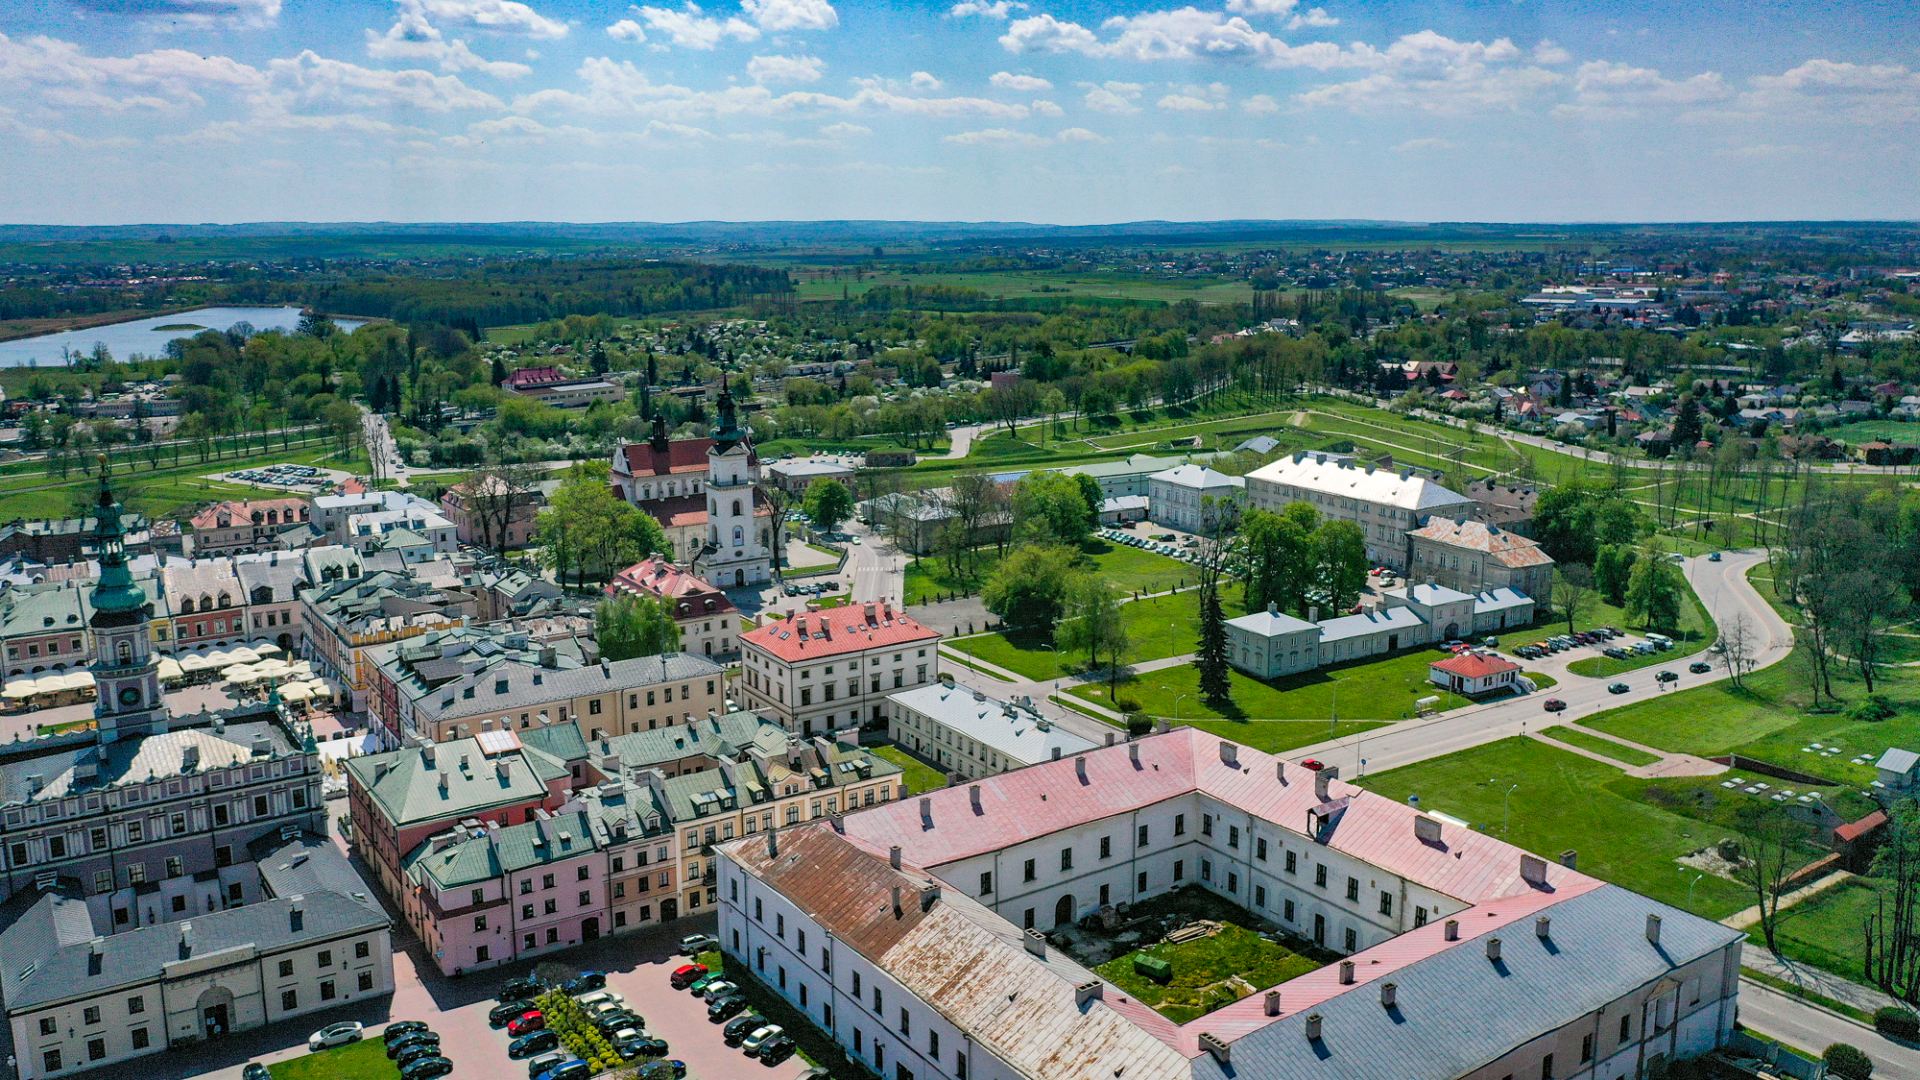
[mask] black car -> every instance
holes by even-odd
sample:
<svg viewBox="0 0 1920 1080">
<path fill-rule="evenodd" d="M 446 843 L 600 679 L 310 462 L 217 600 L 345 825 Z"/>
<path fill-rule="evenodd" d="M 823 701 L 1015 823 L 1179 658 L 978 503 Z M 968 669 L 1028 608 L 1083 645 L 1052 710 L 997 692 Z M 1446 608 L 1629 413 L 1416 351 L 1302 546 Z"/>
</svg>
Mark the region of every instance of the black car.
<svg viewBox="0 0 1920 1080">
<path fill-rule="evenodd" d="M 623 1007 L 592 1018 L 593 1023 L 604 1032 L 614 1031 L 626 1027 L 640 1028 L 645 1027 L 644 1018 L 629 1008 Z"/>
<path fill-rule="evenodd" d="M 1710 664 L 1702 661 L 1696 661 L 1689 665 L 1689 672 L 1699 674 L 1709 673 L 1712 669 Z"/>
<path fill-rule="evenodd" d="M 409 1036 L 430 1031 L 428 1025 L 419 1021 L 401 1021 L 390 1024 L 383 1032 L 383 1039 L 389 1045 Z"/>
<path fill-rule="evenodd" d="M 503 986 L 497 1000 L 504 1003 L 519 1000 L 527 1000 L 537 997 L 548 988 L 539 979 L 529 976 L 525 976 L 511 979 Z"/>
<path fill-rule="evenodd" d="M 795 1041 L 782 1034 L 763 1045 L 758 1056 L 761 1063 L 768 1066 L 777 1065 L 793 1054 L 796 1048 Z"/>
<path fill-rule="evenodd" d="M 443 1057 L 427 1057 L 413 1062 L 401 1070 L 402 1080 L 427 1080 L 448 1075 L 453 1069 L 452 1062 Z"/>
<path fill-rule="evenodd" d="M 403 1071 L 414 1062 L 436 1058 L 443 1056 L 439 1044 L 418 1044 L 405 1047 L 394 1059 L 394 1064 Z"/>
<path fill-rule="evenodd" d="M 744 1011 L 748 1006 L 748 1002 L 744 995 L 735 993 L 727 995 L 709 1002 L 707 1010 L 710 1021 L 719 1022 L 732 1017 Z"/>
<path fill-rule="evenodd" d="M 531 1000 L 510 1000 L 494 1007 L 488 1014 L 489 1024 L 496 1028 L 501 1027 L 526 1012 L 536 1007 Z"/>
<path fill-rule="evenodd" d="M 551 1030 L 540 1030 L 511 1041 L 508 1050 L 509 1057 L 515 1059 L 530 1057 L 556 1049 L 559 1042 L 557 1033 Z"/>
<path fill-rule="evenodd" d="M 625 1056 L 661 1057 L 669 1053 L 669 1045 L 666 1040 L 656 1037 L 643 1037 L 637 1040 L 630 1041 L 627 1045 L 620 1048 Z"/>
<path fill-rule="evenodd" d="M 604 973 L 598 972 L 585 972 L 564 984 L 564 990 L 569 995 L 579 995 L 602 989 L 606 986 L 606 977 Z"/>
<path fill-rule="evenodd" d="M 400 1055 L 413 1048 L 423 1046 L 438 1047 L 441 1041 L 440 1036 L 430 1032 L 417 1032 L 386 1044 L 386 1054 L 390 1059 L 398 1060 Z"/>
<path fill-rule="evenodd" d="M 257 1062 L 248 1064 L 243 1070 L 241 1080 L 270 1080 L 271 1074 L 267 1067 Z"/>
<path fill-rule="evenodd" d="M 756 1014 L 748 1013 L 735 1017 L 722 1028 L 723 1042 L 730 1047 L 737 1047 L 754 1031 L 768 1024 L 766 1019 Z"/>
</svg>

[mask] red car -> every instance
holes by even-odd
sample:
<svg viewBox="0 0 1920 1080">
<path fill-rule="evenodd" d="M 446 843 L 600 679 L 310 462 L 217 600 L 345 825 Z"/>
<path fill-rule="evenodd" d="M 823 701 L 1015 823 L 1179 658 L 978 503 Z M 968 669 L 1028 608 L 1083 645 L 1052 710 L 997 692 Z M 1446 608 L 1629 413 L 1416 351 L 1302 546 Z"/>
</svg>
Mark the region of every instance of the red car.
<svg viewBox="0 0 1920 1080">
<path fill-rule="evenodd" d="M 1309 758 L 1301 762 L 1303 768 L 1313 771 L 1319 771 L 1325 768 L 1325 764 L 1317 759 Z"/>
<path fill-rule="evenodd" d="M 673 971 L 670 978 L 670 985 L 675 989 L 685 989 L 696 980 L 709 973 L 709 969 L 706 965 L 694 963 L 680 966 Z"/>
<path fill-rule="evenodd" d="M 543 1014 L 539 1009 L 531 1009 L 508 1023 L 507 1030 L 509 1036 L 516 1037 L 544 1029 L 547 1025 Z"/>
<path fill-rule="evenodd" d="M 1565 710 L 1567 706 L 1563 700 L 1555 698 L 1549 698 L 1543 704 L 1544 711 L 1553 712 L 1557 712 Z"/>
</svg>

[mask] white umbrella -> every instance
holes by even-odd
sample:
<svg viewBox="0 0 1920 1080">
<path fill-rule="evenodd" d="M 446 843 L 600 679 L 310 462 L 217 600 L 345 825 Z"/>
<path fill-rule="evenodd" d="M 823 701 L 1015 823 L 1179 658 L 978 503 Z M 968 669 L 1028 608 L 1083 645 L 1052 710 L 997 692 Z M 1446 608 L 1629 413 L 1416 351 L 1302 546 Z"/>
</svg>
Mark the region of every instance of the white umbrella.
<svg viewBox="0 0 1920 1080">
<path fill-rule="evenodd" d="M 84 670 L 69 673 L 61 678 L 61 689 L 70 690 L 86 689 L 94 686 L 94 680 L 92 674 Z"/>
<path fill-rule="evenodd" d="M 40 692 L 39 680 L 26 678 L 10 681 L 4 689 L 0 691 L 0 695 L 11 700 L 23 700 L 31 697 Z"/>
<path fill-rule="evenodd" d="M 262 657 L 279 653 L 283 651 L 278 645 L 266 640 L 253 642 L 250 646 L 253 652 Z"/>
<path fill-rule="evenodd" d="M 158 664 L 158 675 L 164 681 L 176 681 L 184 678 L 185 671 L 181 663 L 170 657 L 162 657 Z"/>
<path fill-rule="evenodd" d="M 208 670 L 214 666 L 213 661 L 207 656 L 199 654 L 189 654 L 179 660 L 179 664 L 183 672 L 191 673 Z"/>
<path fill-rule="evenodd" d="M 254 682 L 258 677 L 256 671 L 250 665 L 235 665 L 225 669 L 221 674 L 224 681 L 235 684 L 244 684 Z"/>
<path fill-rule="evenodd" d="M 308 684 L 296 682 L 280 688 L 279 694 L 282 700 L 292 703 L 303 702 L 309 699 L 313 694 Z"/>
<path fill-rule="evenodd" d="M 226 654 L 229 662 L 252 663 L 258 661 L 261 657 L 256 651 L 245 646 L 236 646 L 229 648 Z"/>
</svg>

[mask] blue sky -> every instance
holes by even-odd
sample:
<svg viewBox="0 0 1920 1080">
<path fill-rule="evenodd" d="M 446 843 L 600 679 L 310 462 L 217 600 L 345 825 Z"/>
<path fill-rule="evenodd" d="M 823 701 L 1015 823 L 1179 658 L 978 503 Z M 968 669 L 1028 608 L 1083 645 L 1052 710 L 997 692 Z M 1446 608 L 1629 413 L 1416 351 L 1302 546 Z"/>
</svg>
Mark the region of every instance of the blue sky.
<svg viewBox="0 0 1920 1080">
<path fill-rule="evenodd" d="M 1651 2 L 1232 0 L 1130 4 L 1059 0 L 873 3 L 868 0 L 652 0 L 42 0 L 0 6 L 0 221 L 64 223 L 296 220 L 649 220 L 810 218 L 1012 219 L 1068 223 L 1233 217 L 1541 221 L 1920 217 L 1920 28 L 1909 3 Z"/>
</svg>

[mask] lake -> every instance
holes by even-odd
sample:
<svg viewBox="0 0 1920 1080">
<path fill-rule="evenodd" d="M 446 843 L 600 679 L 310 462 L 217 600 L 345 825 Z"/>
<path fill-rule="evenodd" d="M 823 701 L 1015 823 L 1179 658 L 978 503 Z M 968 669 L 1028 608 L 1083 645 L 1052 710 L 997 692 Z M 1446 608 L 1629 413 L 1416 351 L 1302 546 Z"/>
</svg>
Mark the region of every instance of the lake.
<svg viewBox="0 0 1920 1080">
<path fill-rule="evenodd" d="M 217 306 L 85 329 L 0 342 L 0 366 L 63 366 L 63 349 L 78 353 L 90 353 L 96 343 L 104 343 L 117 361 L 127 361 L 136 353 L 149 357 L 162 357 L 168 340 L 196 335 L 200 330 L 159 329 L 187 325 L 223 331 L 240 322 L 250 323 L 257 331 L 276 330 L 293 331 L 298 325 L 302 309 L 293 306 L 273 307 Z M 366 320 L 334 319 L 343 331 L 365 325 Z"/>
</svg>

